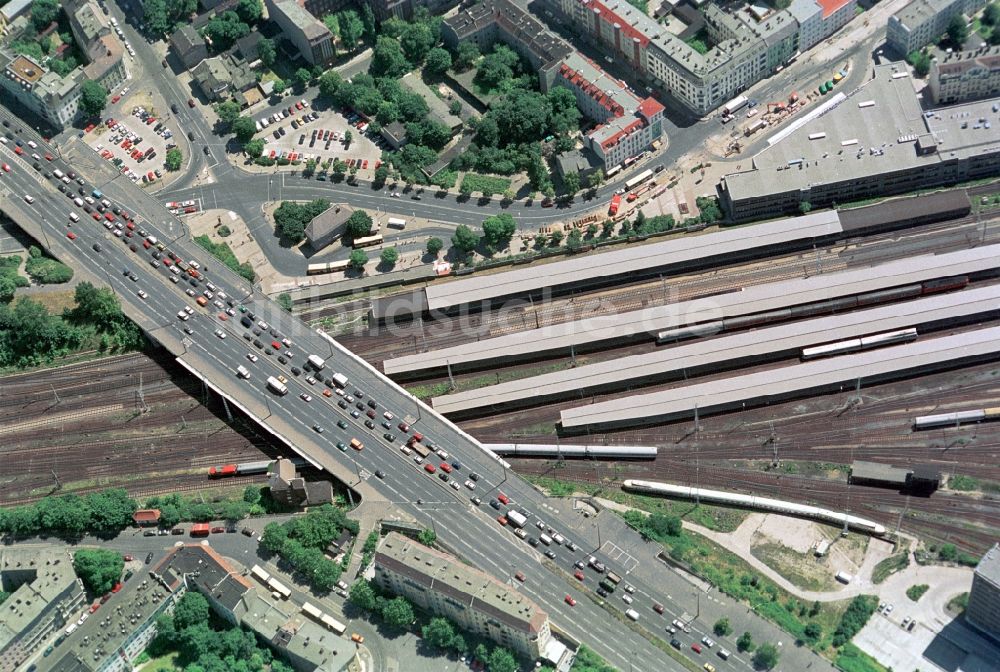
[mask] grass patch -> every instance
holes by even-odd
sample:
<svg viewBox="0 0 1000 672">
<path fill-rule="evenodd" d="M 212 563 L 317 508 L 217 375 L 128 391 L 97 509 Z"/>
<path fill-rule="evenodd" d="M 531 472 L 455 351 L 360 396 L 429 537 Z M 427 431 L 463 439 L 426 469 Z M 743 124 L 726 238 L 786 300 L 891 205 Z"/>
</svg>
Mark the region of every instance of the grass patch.
<svg viewBox="0 0 1000 672">
<path fill-rule="evenodd" d="M 451 389 L 449 382 L 442 382 L 429 385 L 421 385 L 411 386 L 406 388 L 407 392 L 421 400 L 426 401 L 435 396 L 442 396 L 448 393 Z"/>
<path fill-rule="evenodd" d="M 521 368 L 505 371 L 498 371 L 469 378 L 456 379 L 454 391 L 448 382 L 437 383 L 428 385 L 418 385 L 407 388 L 410 393 L 425 401 L 435 396 L 442 396 L 454 392 L 463 392 L 511 381 L 567 369 L 573 365 L 569 362 L 561 362 L 545 366 L 529 368 Z"/>
<path fill-rule="evenodd" d="M 949 601 L 947 605 L 948 611 L 960 615 L 965 611 L 968 605 L 969 598 L 969 594 L 967 591 L 956 596 Z"/>
<path fill-rule="evenodd" d="M 769 542 L 751 546 L 751 554 L 762 561 L 796 586 L 805 590 L 822 591 L 829 590 L 831 586 L 830 572 L 822 565 L 815 562 L 810 562 L 809 556 L 800 554 L 778 543 Z"/>
<path fill-rule="evenodd" d="M 872 574 L 872 580 L 875 585 L 880 584 L 886 580 L 889 576 L 902 570 L 909 566 L 909 557 L 908 552 L 893 555 L 879 562 L 874 568 Z"/>
<path fill-rule="evenodd" d="M 0 277 L 8 278 L 13 282 L 15 287 L 26 287 L 30 285 L 28 279 L 18 273 L 22 260 L 19 256 L 13 255 L 12 256 L 0 257 Z"/>
<path fill-rule="evenodd" d="M 461 193 L 479 193 L 493 195 L 501 194 L 510 187 L 511 180 L 506 178 L 495 176 L 485 175 L 474 173 L 467 173 L 463 178 L 460 188 Z"/>
<path fill-rule="evenodd" d="M 172 652 L 165 655 L 150 659 L 149 662 L 142 666 L 142 672 L 178 672 L 183 669 L 177 663 L 177 658 L 179 654 L 176 652 Z"/>
<path fill-rule="evenodd" d="M 225 243 L 215 243 L 209 239 L 207 235 L 194 237 L 195 242 L 225 264 L 230 269 L 248 281 L 253 282 L 255 278 L 255 272 L 251 264 L 247 263 L 240 264 L 230 247 Z"/>
<path fill-rule="evenodd" d="M 948 477 L 947 484 L 947 488 L 955 491 L 988 493 L 993 494 L 1000 493 L 1000 483 L 980 479 L 966 475 L 958 474 Z"/>
<path fill-rule="evenodd" d="M 835 660 L 836 666 L 845 672 L 889 672 L 889 670 L 880 664 L 880 663 L 853 644 L 849 643 L 842 647 L 839 652 Z"/>
<path fill-rule="evenodd" d="M 626 0 L 629 4 L 635 7 L 648 16 L 648 5 L 646 0 Z"/>
<path fill-rule="evenodd" d="M 923 595 L 929 590 L 929 584 L 916 584 L 918 585 L 913 585 L 907 588 L 906 594 L 909 599 L 914 602 L 918 602 Z"/>
</svg>

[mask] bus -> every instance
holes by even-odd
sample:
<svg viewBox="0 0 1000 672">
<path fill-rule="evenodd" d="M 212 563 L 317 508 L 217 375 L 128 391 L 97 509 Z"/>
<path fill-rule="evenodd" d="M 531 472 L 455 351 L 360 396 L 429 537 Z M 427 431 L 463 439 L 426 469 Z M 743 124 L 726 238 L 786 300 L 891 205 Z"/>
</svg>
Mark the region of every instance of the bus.
<svg viewBox="0 0 1000 672">
<path fill-rule="evenodd" d="M 313 275 L 324 274 L 342 271 L 346 271 L 350 264 L 350 260 L 334 261 L 334 262 L 310 264 L 307 267 L 307 275 Z"/>
<path fill-rule="evenodd" d="M 355 249 L 373 246 L 381 244 L 383 241 L 383 236 L 380 234 L 376 234 L 371 236 L 353 239 L 353 248 Z"/>
<path fill-rule="evenodd" d="M 605 175 L 605 179 L 610 178 L 620 172 L 622 168 L 622 164 L 618 164 L 612 168 L 607 171 Z"/>
<path fill-rule="evenodd" d="M 316 607 L 310 603 L 307 602 L 303 604 L 302 611 L 314 619 L 318 621 L 322 620 L 323 612 Z"/>
<path fill-rule="evenodd" d="M 338 635 L 343 635 L 346 630 L 346 626 L 327 614 L 323 614 L 321 620 L 322 623 L 331 631 Z"/>
<path fill-rule="evenodd" d="M 284 599 L 289 599 L 291 595 L 291 591 L 289 589 L 272 577 L 267 582 L 268 587 L 274 592 L 280 595 Z"/>
<path fill-rule="evenodd" d="M 251 570 L 252 575 L 262 583 L 266 585 L 270 577 L 269 573 L 262 568 L 258 565 L 254 565 Z"/>
<path fill-rule="evenodd" d="M 647 169 L 625 182 L 626 191 L 630 191 L 645 182 L 653 176 L 653 172 L 651 169 Z"/>
<path fill-rule="evenodd" d="M 394 218 L 390 217 L 387 221 L 387 227 L 401 230 L 405 229 L 406 223 L 405 219 L 398 218 Z"/>
</svg>

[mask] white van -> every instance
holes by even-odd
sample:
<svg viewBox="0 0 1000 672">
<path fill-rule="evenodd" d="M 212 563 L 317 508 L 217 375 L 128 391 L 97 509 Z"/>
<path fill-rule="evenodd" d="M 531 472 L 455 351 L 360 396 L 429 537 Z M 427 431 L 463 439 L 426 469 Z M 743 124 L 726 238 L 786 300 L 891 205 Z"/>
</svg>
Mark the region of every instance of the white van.
<svg viewBox="0 0 1000 672">
<path fill-rule="evenodd" d="M 259 132 L 263 130 L 263 127 L 260 121 L 256 121 L 255 124 L 256 131 Z"/>
<path fill-rule="evenodd" d="M 560 534 L 559 533 L 555 533 L 552 537 L 553 541 L 557 544 L 561 545 L 565 543 L 565 538 Z"/>
<path fill-rule="evenodd" d="M 24 195 L 24 199 L 28 204 L 32 204 L 34 202 L 34 198 L 32 196 L 28 195 Z"/>
<path fill-rule="evenodd" d="M 540 541 L 544 544 L 548 546 L 552 544 L 552 539 L 549 535 L 545 534 L 541 534 L 540 537 Z"/>
<path fill-rule="evenodd" d="M 75 204 L 79 207 L 83 207 L 84 203 L 82 199 L 76 196 L 73 200 L 74 204 Z"/>
<path fill-rule="evenodd" d="M 629 608 L 625 613 L 627 617 L 633 621 L 639 621 L 639 613 L 634 609 Z"/>
<path fill-rule="evenodd" d="M 242 365 L 237 367 L 236 372 L 238 376 L 244 379 L 250 379 L 250 373 L 247 368 Z"/>
<path fill-rule="evenodd" d="M 64 176 L 63 172 L 59 169 L 57 168 L 53 170 L 53 175 L 60 179 Z"/>
<path fill-rule="evenodd" d="M 79 217 L 76 213 L 70 212 L 69 215 L 70 220 L 74 222 L 79 222 Z"/>
</svg>

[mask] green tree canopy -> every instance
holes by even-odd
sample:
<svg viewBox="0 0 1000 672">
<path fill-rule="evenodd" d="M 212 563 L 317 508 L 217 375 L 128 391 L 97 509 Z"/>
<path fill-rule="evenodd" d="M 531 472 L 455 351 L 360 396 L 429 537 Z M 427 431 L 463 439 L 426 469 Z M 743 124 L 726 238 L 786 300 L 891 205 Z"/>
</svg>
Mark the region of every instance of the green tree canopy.
<svg viewBox="0 0 1000 672">
<path fill-rule="evenodd" d="M 219 119 L 223 124 L 230 125 L 240 117 L 240 107 L 235 101 L 227 100 L 216 104 L 215 111 Z"/>
<path fill-rule="evenodd" d="M 513 654 L 508 650 L 501 647 L 496 647 L 490 654 L 486 662 L 489 672 L 517 672 L 519 665 Z"/>
<path fill-rule="evenodd" d="M 742 652 L 753 651 L 755 647 L 751 634 L 746 630 L 737 640 L 737 649 Z"/>
<path fill-rule="evenodd" d="M 60 8 L 59 0 L 33 0 L 31 7 L 31 15 L 32 23 L 37 31 L 42 31 L 50 24 L 58 19 Z"/>
<path fill-rule="evenodd" d="M 459 225 L 451 238 L 452 245 L 462 253 L 467 254 L 473 251 L 478 244 L 479 240 L 475 233 L 467 225 Z"/>
<path fill-rule="evenodd" d="M 255 138 L 248 141 L 244 144 L 244 150 L 250 158 L 257 158 L 263 155 L 263 151 L 265 147 L 265 141 L 261 138 Z"/>
<path fill-rule="evenodd" d="M 347 9 L 337 14 L 337 21 L 339 28 L 339 33 L 342 45 L 347 51 L 353 52 L 357 47 L 357 45 L 365 33 L 365 26 L 362 20 L 354 9 Z"/>
<path fill-rule="evenodd" d="M 106 107 L 107 97 L 107 92 L 103 86 L 96 81 L 88 79 L 84 81 L 81 87 L 81 93 L 79 105 L 81 110 L 88 115 L 100 115 Z"/>
<path fill-rule="evenodd" d="M 372 59 L 369 71 L 374 77 L 383 77 L 400 78 L 410 70 L 411 66 L 403 52 L 399 41 L 386 36 L 378 36 L 372 55 Z"/>
<path fill-rule="evenodd" d="M 348 218 L 346 224 L 346 233 L 348 237 L 353 238 L 365 237 L 371 234 L 373 225 L 373 221 L 370 215 L 365 210 L 357 209 Z"/>
<path fill-rule="evenodd" d="M 235 11 L 241 21 L 246 24 L 253 25 L 259 22 L 263 14 L 263 8 L 261 0 L 239 0 L 235 8 Z"/>
<path fill-rule="evenodd" d="M 354 606 L 362 610 L 369 612 L 373 611 L 376 605 L 376 596 L 374 591 L 370 584 L 364 580 L 359 580 L 350 586 L 348 600 Z"/>
<path fill-rule="evenodd" d="M 309 85 L 312 79 L 312 73 L 308 68 L 301 67 L 296 70 L 295 77 L 298 84 L 303 88 Z"/>
<path fill-rule="evenodd" d="M 261 537 L 260 546 L 271 552 L 277 552 L 281 550 L 289 534 L 282 525 L 278 523 L 268 523 L 264 528 Z"/>
<path fill-rule="evenodd" d="M 276 60 L 277 54 L 275 43 L 271 38 L 263 38 L 258 43 L 258 55 L 263 64 L 269 68 L 273 66 Z"/>
<path fill-rule="evenodd" d="M 994 2 L 992 2 L 986 6 L 981 17 L 981 22 L 988 26 L 995 26 L 1000 20 L 1000 5 Z"/>
<path fill-rule="evenodd" d="M 765 643 L 760 646 L 754 654 L 752 661 L 755 669 L 762 670 L 769 670 L 773 668 L 777 665 L 780 658 L 780 654 L 776 646 L 770 643 Z"/>
<path fill-rule="evenodd" d="M 255 122 L 251 118 L 241 116 L 232 123 L 231 129 L 240 143 L 245 143 L 251 140 L 256 132 Z"/>
<path fill-rule="evenodd" d="M 274 211 L 274 219 L 277 231 L 280 236 L 291 242 L 296 243 L 303 239 L 305 228 L 311 220 L 330 207 L 330 203 L 325 199 L 315 199 L 306 203 L 300 203 L 292 201 L 285 201 Z"/>
<path fill-rule="evenodd" d="M 563 181 L 567 194 L 572 195 L 577 193 L 580 188 L 581 179 L 578 172 L 571 172 L 566 174 Z"/>
<path fill-rule="evenodd" d="M 462 72 L 470 69 L 475 62 L 481 55 L 480 49 L 476 43 L 471 41 L 463 41 L 458 46 L 454 63 L 455 67 Z"/>
<path fill-rule="evenodd" d="M 204 28 L 205 36 L 211 39 L 215 51 L 225 51 L 237 40 L 242 38 L 249 34 L 250 28 L 235 11 L 229 10 L 215 16 L 210 19 Z"/>
<path fill-rule="evenodd" d="M 358 270 L 363 269 L 369 260 L 367 254 L 364 250 L 358 249 L 352 251 L 349 257 L 349 263 L 351 267 Z"/>
<path fill-rule="evenodd" d="M 437 37 L 429 25 L 417 22 L 419 23 L 408 23 L 401 35 L 399 40 L 403 53 L 410 63 L 417 64 L 422 62 L 436 42 Z"/>
<path fill-rule="evenodd" d="M 429 50 L 426 55 L 425 67 L 425 71 L 432 76 L 440 76 L 447 72 L 452 66 L 452 58 L 450 52 L 440 47 L 436 47 Z"/>
<path fill-rule="evenodd" d="M 450 647 L 455 635 L 455 629 L 447 618 L 435 617 L 429 620 L 427 625 L 423 626 L 421 633 L 424 640 L 431 648 L 446 649 Z"/>
<path fill-rule="evenodd" d="M 728 618 L 724 617 L 716 621 L 713 627 L 713 631 L 717 636 L 722 637 L 731 634 L 732 628 Z"/>
<path fill-rule="evenodd" d="M 969 37 L 969 31 L 968 26 L 964 17 L 960 12 L 951 17 L 946 30 L 948 38 L 956 48 L 961 48 Z"/>
<path fill-rule="evenodd" d="M 442 240 L 436 237 L 432 237 L 427 241 L 426 246 L 427 253 L 436 257 L 441 250 L 442 250 L 444 245 Z"/>
<path fill-rule="evenodd" d="M 380 258 L 381 264 L 391 269 L 397 263 L 399 256 L 398 251 L 393 247 L 386 247 L 381 251 Z"/>
<path fill-rule="evenodd" d="M 487 247 L 494 250 L 506 248 L 517 229 L 515 221 L 511 215 L 507 213 L 502 213 L 488 218 L 483 222 L 483 227 L 484 237 Z"/>
<path fill-rule="evenodd" d="M 196 591 L 187 591 L 180 599 L 175 606 L 173 617 L 175 626 L 179 631 L 188 627 L 208 623 L 209 615 L 209 605 L 206 599 Z"/>
<path fill-rule="evenodd" d="M 81 549 L 74 554 L 73 563 L 75 572 L 89 592 L 94 595 L 102 595 L 110 591 L 121 576 L 124 566 L 124 561 L 121 554 L 115 551 L 103 549 Z"/>
<path fill-rule="evenodd" d="M 165 158 L 165 167 L 170 171 L 177 171 L 181 168 L 183 160 L 182 154 L 179 148 L 175 147 L 167 150 Z"/>
<path fill-rule="evenodd" d="M 382 615 L 388 625 L 399 628 L 405 628 L 413 622 L 415 617 L 412 605 L 404 597 L 395 597 L 385 603 L 382 609 Z"/>
</svg>

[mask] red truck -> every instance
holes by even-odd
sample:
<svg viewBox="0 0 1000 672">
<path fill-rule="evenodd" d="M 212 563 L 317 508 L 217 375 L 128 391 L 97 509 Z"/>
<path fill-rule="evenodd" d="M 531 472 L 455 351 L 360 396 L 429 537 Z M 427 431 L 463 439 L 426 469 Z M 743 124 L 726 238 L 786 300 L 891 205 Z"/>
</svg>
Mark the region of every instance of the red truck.
<svg viewBox="0 0 1000 672">
<path fill-rule="evenodd" d="M 621 200 L 621 196 L 619 194 L 615 194 L 612 199 L 609 209 L 609 215 L 613 216 L 617 214 L 620 204 Z"/>
<path fill-rule="evenodd" d="M 207 523 L 197 523 L 192 526 L 190 533 L 192 537 L 205 537 L 209 536 L 210 532 L 210 525 Z"/>
</svg>

